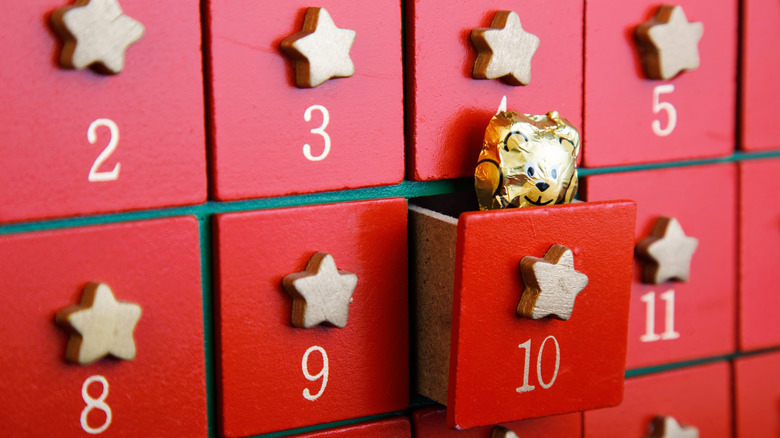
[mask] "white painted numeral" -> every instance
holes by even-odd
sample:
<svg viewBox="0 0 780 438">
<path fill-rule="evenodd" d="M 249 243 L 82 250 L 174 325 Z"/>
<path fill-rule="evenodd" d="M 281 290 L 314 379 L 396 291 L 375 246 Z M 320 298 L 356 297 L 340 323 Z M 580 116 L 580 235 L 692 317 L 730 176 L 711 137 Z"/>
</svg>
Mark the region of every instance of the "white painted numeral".
<svg viewBox="0 0 780 438">
<path fill-rule="evenodd" d="M 670 135 L 676 127 L 677 117 L 677 112 L 672 103 L 660 100 L 661 95 L 664 94 L 672 93 L 675 88 L 673 84 L 662 84 L 654 87 L 653 94 L 653 102 L 652 109 L 654 114 L 657 114 L 662 111 L 665 111 L 667 115 L 667 125 L 663 129 L 659 120 L 655 119 L 652 121 L 651 126 L 653 131 L 656 135 L 661 137 Z"/>
<path fill-rule="evenodd" d="M 324 146 L 322 153 L 317 156 L 313 156 L 311 152 L 311 147 L 308 143 L 303 145 L 303 153 L 306 158 L 311 161 L 320 161 L 327 157 L 331 146 L 331 140 L 329 136 L 325 131 L 326 128 L 329 122 L 329 112 L 323 105 L 312 105 L 305 110 L 304 119 L 307 123 L 311 121 L 312 111 L 317 110 L 322 113 L 323 119 L 321 126 L 309 131 L 313 134 L 323 136 Z"/>
<path fill-rule="evenodd" d="M 507 110 L 507 99 L 506 95 L 504 95 L 501 101 L 497 111 L 496 114 L 498 114 L 502 112 Z"/>
<path fill-rule="evenodd" d="M 116 149 L 119 141 L 119 129 L 115 122 L 109 119 L 101 118 L 95 120 L 89 125 L 87 135 L 89 143 L 94 145 L 97 140 L 96 131 L 98 127 L 105 127 L 109 128 L 111 136 L 108 144 L 94 162 L 89 172 L 88 179 L 90 182 L 111 181 L 118 179 L 121 163 L 117 162 L 111 171 L 99 171 L 100 166 L 107 160 Z"/>
<path fill-rule="evenodd" d="M 109 406 L 105 403 L 109 390 L 109 385 L 107 380 L 104 376 L 98 375 L 94 375 L 87 378 L 84 382 L 81 390 L 82 398 L 87 406 L 81 411 L 80 422 L 84 431 L 90 434 L 99 434 L 105 431 L 111 423 L 112 419 L 112 412 Z M 88 422 L 89 413 L 94 409 L 98 409 L 104 412 L 106 416 L 104 423 L 100 426 L 96 428 L 91 427 Z M 100 396 L 96 399 L 90 396 L 88 392 L 88 387 L 94 382 L 101 383 L 102 389 Z"/>
<path fill-rule="evenodd" d="M 675 303 L 675 290 L 669 290 L 658 295 L 665 303 L 664 326 L 664 330 L 660 335 L 655 332 L 655 292 L 649 292 L 641 296 L 640 300 L 646 304 L 646 322 L 645 333 L 639 337 L 641 342 L 651 342 L 661 340 L 670 340 L 680 338 L 680 333 L 675 331 L 674 325 Z"/>
<path fill-rule="evenodd" d="M 556 381 L 560 365 L 560 347 L 556 338 L 552 335 L 545 338 L 537 354 L 537 365 L 536 369 L 537 375 L 537 380 L 541 387 L 548 390 Z M 548 340 L 552 340 L 555 345 L 556 356 L 554 372 L 549 382 L 545 382 L 542 375 L 542 358 L 544 354 L 546 344 Z M 516 388 L 517 393 L 528 392 L 534 390 L 535 386 L 529 384 L 529 378 L 531 339 L 519 345 L 519 348 L 525 349 L 525 361 L 523 382 L 523 386 Z"/>
<path fill-rule="evenodd" d="M 308 400 L 313 401 L 319 398 L 323 393 L 327 385 L 329 372 L 328 357 L 326 352 L 322 347 L 316 346 L 311 346 L 304 354 L 302 360 L 302 371 L 307 380 L 313 382 L 321 378 L 322 378 L 321 388 L 320 388 L 318 393 L 312 395 L 308 388 L 304 388 L 302 395 Z M 314 351 L 318 351 L 322 356 L 323 363 L 322 368 L 318 373 L 311 375 L 308 369 L 308 363 L 309 355 Z"/>
</svg>

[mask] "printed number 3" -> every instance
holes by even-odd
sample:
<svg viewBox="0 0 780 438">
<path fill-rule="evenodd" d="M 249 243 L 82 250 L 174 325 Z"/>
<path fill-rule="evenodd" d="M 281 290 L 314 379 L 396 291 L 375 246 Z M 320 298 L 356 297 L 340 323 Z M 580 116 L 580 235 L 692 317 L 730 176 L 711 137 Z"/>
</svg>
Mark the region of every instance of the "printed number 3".
<svg viewBox="0 0 780 438">
<path fill-rule="evenodd" d="M 674 85 L 670 84 L 662 84 L 655 87 L 653 91 L 653 104 L 652 108 L 654 115 L 664 110 L 667 114 L 667 126 L 662 129 L 660 121 L 656 119 L 652 121 L 651 126 L 653 131 L 656 135 L 661 137 L 670 135 L 676 127 L 677 117 L 677 112 L 672 103 L 660 100 L 660 95 L 665 94 L 672 93 L 675 89 Z"/>
<path fill-rule="evenodd" d="M 313 156 L 311 152 L 311 147 L 308 143 L 303 145 L 303 153 L 306 158 L 311 161 L 320 161 L 327 157 L 331 146 L 331 140 L 329 136 L 325 131 L 326 128 L 329 122 L 329 112 L 323 105 L 312 105 L 305 110 L 304 119 L 307 123 L 311 121 L 312 111 L 317 110 L 322 113 L 323 119 L 321 126 L 310 130 L 311 133 L 319 135 L 323 137 L 324 144 L 324 148 L 321 154 L 317 156 Z"/>
<path fill-rule="evenodd" d="M 112 171 L 99 171 L 100 166 L 107 160 L 116 149 L 119 141 L 119 129 L 115 122 L 109 119 L 100 118 L 94 121 L 89 125 L 87 137 L 90 144 L 94 144 L 97 140 L 96 130 L 100 127 L 105 127 L 109 128 L 111 136 L 108 144 L 94 162 L 89 172 L 88 179 L 90 182 L 111 181 L 118 179 L 121 163 L 117 162 Z"/>
</svg>

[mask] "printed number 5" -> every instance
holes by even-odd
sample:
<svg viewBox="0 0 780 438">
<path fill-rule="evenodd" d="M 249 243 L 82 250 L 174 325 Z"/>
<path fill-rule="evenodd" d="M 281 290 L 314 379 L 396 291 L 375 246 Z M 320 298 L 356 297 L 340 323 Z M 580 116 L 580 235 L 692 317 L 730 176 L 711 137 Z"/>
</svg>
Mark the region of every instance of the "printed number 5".
<svg viewBox="0 0 780 438">
<path fill-rule="evenodd" d="M 673 84 L 663 84 L 655 87 L 653 91 L 653 105 L 652 109 L 654 114 L 658 114 L 661 110 L 667 112 L 667 126 L 663 129 L 659 120 L 653 120 L 651 126 L 654 133 L 661 137 L 670 135 L 676 127 L 677 115 L 676 109 L 670 102 L 662 101 L 660 99 L 661 94 L 665 94 L 672 93 L 675 88 Z"/>
<path fill-rule="evenodd" d="M 119 141 L 119 129 L 116 123 L 109 119 L 100 118 L 94 121 L 88 127 L 87 137 L 90 144 L 94 144 L 97 140 L 96 131 L 98 127 L 105 127 L 109 128 L 111 137 L 108 144 L 94 162 L 89 172 L 88 178 L 89 182 L 109 181 L 117 180 L 119 175 L 120 167 L 120 163 L 117 162 L 112 171 L 99 171 L 100 166 L 107 160 L 116 149 Z"/>
<path fill-rule="evenodd" d="M 323 105 L 312 105 L 305 110 L 304 119 L 307 122 L 311 122 L 312 110 L 317 110 L 322 113 L 323 119 L 321 126 L 310 130 L 311 133 L 319 135 L 323 137 L 324 144 L 324 148 L 321 154 L 317 156 L 313 156 L 311 152 L 311 147 L 308 143 L 303 145 L 303 153 L 306 158 L 311 161 L 320 161 L 327 157 L 331 146 L 331 140 L 329 136 L 325 131 L 326 128 L 329 122 L 329 112 Z"/>
</svg>

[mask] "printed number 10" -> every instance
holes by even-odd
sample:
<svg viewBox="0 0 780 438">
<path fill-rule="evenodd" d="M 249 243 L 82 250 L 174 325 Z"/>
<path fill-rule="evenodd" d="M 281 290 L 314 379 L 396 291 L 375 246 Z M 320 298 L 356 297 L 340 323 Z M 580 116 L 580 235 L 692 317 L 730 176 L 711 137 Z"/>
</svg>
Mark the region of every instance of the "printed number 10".
<svg viewBox="0 0 780 438">
<path fill-rule="evenodd" d="M 536 369 L 538 382 L 545 390 L 552 386 L 557 378 L 560 364 L 560 348 L 556 338 L 551 335 L 544 339 L 537 355 L 537 364 Z M 541 368 L 542 364 L 542 358 L 545 350 L 545 346 L 548 340 L 552 340 L 555 346 L 556 355 L 554 372 L 552 377 L 549 382 L 545 382 L 542 376 Z M 530 352 L 531 354 L 531 339 L 519 345 L 519 348 L 525 349 L 525 360 L 524 371 L 523 386 L 516 388 L 517 393 L 528 392 L 534 390 L 535 386 L 529 384 Z"/>
</svg>

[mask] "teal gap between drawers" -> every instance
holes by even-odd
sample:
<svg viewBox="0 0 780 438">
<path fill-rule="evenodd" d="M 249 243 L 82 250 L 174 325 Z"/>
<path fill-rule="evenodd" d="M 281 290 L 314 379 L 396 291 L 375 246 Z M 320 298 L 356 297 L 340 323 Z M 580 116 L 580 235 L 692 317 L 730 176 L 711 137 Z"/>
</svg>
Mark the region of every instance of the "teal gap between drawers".
<svg viewBox="0 0 780 438">
<path fill-rule="evenodd" d="M 196 205 L 164 208 L 25 222 L 0 225 L 0 235 L 48 230 L 190 215 L 198 217 L 200 236 L 202 291 L 204 326 L 204 345 L 209 437 L 218 437 L 215 339 L 213 289 L 213 267 L 211 218 L 215 214 L 250 211 L 298 206 L 398 197 L 411 198 L 441 194 L 466 192 L 474 189 L 472 177 L 446 180 L 417 182 L 404 180 L 399 184 L 394 185 L 309 194 L 226 202 L 210 201 Z M 775 158 L 780 158 L 780 149 L 766 152 L 738 152 L 726 157 L 597 168 L 579 168 L 579 176 L 586 177 L 592 175 L 736 162 Z M 274 438 L 364 422 L 401 415 L 410 415 L 415 409 L 436 404 L 421 396 L 412 394 L 409 406 L 404 410 L 264 434 L 248 438 Z M 779 347 L 760 351 L 736 352 L 726 355 L 627 370 L 626 377 L 631 378 L 649 374 L 722 361 L 732 361 L 738 358 L 779 351 Z"/>
</svg>

